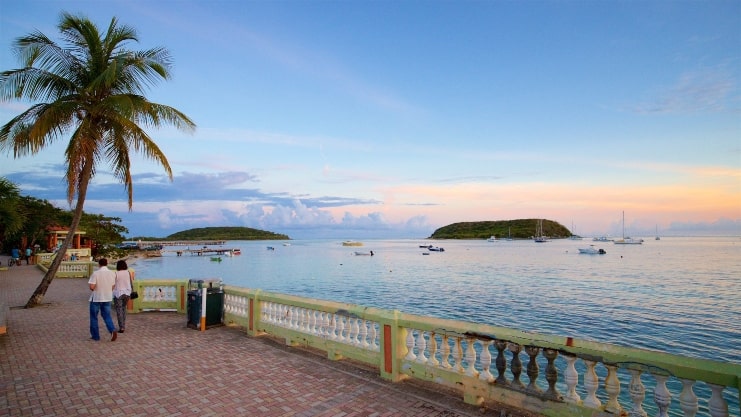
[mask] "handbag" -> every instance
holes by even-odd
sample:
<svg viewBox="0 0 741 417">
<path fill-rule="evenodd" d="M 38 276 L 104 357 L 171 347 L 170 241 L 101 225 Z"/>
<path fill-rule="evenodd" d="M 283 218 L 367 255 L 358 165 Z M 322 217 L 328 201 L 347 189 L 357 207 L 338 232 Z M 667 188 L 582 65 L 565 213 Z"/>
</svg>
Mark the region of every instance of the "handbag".
<svg viewBox="0 0 741 417">
<path fill-rule="evenodd" d="M 138 298 L 139 297 L 138 292 L 133 290 L 133 280 L 131 276 L 131 272 L 129 271 L 130 280 L 131 284 L 132 290 L 130 294 L 130 299 L 133 300 Z"/>
</svg>

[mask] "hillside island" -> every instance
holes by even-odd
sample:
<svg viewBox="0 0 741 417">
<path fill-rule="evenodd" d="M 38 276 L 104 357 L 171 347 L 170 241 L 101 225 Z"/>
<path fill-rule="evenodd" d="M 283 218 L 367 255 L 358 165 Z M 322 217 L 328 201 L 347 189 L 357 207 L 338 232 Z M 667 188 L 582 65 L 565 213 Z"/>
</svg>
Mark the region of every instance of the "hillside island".
<svg viewBox="0 0 741 417">
<path fill-rule="evenodd" d="M 203 228 L 196 228 L 178 232 L 163 238 L 151 237 L 134 237 L 129 240 L 154 241 L 214 241 L 237 240 L 245 241 L 254 240 L 291 240 L 287 235 L 246 227 L 205 227 Z"/>
<path fill-rule="evenodd" d="M 437 229 L 433 233 L 429 238 L 432 239 L 487 239 L 493 236 L 499 239 L 531 239 L 535 234 L 538 227 L 538 223 L 542 221 L 542 234 L 554 239 L 572 237 L 571 231 L 559 223 L 551 220 L 543 219 L 517 219 L 515 220 L 483 221 L 454 223 Z"/>
</svg>

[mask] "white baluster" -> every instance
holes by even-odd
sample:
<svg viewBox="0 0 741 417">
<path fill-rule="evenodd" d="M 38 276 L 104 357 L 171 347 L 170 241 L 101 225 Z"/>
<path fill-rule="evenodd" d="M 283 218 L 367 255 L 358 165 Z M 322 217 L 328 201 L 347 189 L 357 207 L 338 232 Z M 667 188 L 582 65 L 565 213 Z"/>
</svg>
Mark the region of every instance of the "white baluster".
<svg viewBox="0 0 741 417">
<path fill-rule="evenodd" d="M 287 309 L 287 327 L 290 329 L 294 329 L 297 327 L 296 316 L 296 312 L 297 308 L 293 306 L 288 306 Z"/>
<path fill-rule="evenodd" d="M 425 335 L 423 331 L 419 331 L 417 337 L 417 362 L 424 364 L 427 362 L 426 349 L 426 340 Z"/>
<path fill-rule="evenodd" d="M 301 319 L 303 315 L 303 309 L 299 307 L 294 307 L 292 314 L 293 314 L 293 325 L 296 330 L 300 330 L 301 328 Z"/>
<path fill-rule="evenodd" d="M 405 360 L 409 361 L 413 361 L 416 359 L 416 355 L 414 353 L 414 333 L 413 335 L 414 330 L 412 329 L 407 329 L 407 335 L 406 339 L 407 353 L 405 357 Z"/>
<path fill-rule="evenodd" d="M 456 336 L 454 339 L 454 346 L 452 354 L 454 359 L 454 365 L 453 369 L 459 373 L 463 373 L 464 369 L 462 365 L 463 354 L 462 343 L 462 339 Z"/>
<path fill-rule="evenodd" d="M 429 354 L 428 363 L 433 366 L 438 367 L 440 363 L 437 358 L 437 352 L 438 348 L 437 341 L 437 337 L 435 333 L 431 331 L 429 339 Z"/>
<path fill-rule="evenodd" d="M 618 401 L 618 397 L 620 392 L 620 383 L 617 374 L 617 367 L 613 365 L 605 365 L 608 370 L 608 373 L 605 380 L 605 390 L 608 395 L 608 399 L 605 405 L 605 410 L 618 415 L 621 411 L 621 407 Z"/>
<path fill-rule="evenodd" d="M 352 330 L 351 344 L 354 346 L 358 346 L 359 328 L 359 322 L 358 324 L 359 319 L 356 318 L 351 320 L 352 324 L 351 326 Z"/>
<path fill-rule="evenodd" d="M 671 401 L 671 394 L 667 388 L 666 383 L 669 376 L 661 375 L 654 375 L 656 382 L 656 386 L 654 390 L 654 400 L 657 406 L 659 413 L 659 417 L 668 417 L 668 411 Z"/>
<path fill-rule="evenodd" d="M 377 331 L 377 327 L 375 322 L 371 322 L 370 333 L 370 340 L 371 344 L 370 348 L 375 351 L 379 350 L 379 346 L 377 342 L 377 338 L 378 336 Z"/>
<path fill-rule="evenodd" d="M 601 401 L 596 396 L 596 392 L 599 386 L 599 380 L 596 374 L 595 369 L 596 362 L 584 359 L 584 361 L 587 368 L 584 377 L 584 386 L 587 394 L 583 402 L 585 406 L 593 408 L 601 408 Z"/>
<path fill-rule="evenodd" d="M 369 345 L 368 340 L 368 330 L 367 326 L 368 324 L 365 320 L 361 320 L 360 325 L 360 344 L 362 348 L 367 349 Z"/>
<path fill-rule="evenodd" d="M 301 322 L 301 317 L 303 313 L 301 308 L 296 306 L 292 306 L 294 307 L 291 307 L 290 315 L 289 315 L 291 323 L 291 329 L 300 330 Z"/>
<path fill-rule="evenodd" d="M 522 371 L 522 363 L 520 357 L 520 353 L 522 350 L 522 345 L 510 342 L 507 345 L 509 350 L 512 354 L 512 359 L 510 365 L 510 370 L 513 374 L 513 378 L 511 382 L 510 381 L 510 386 L 516 389 L 524 389 L 525 386 L 520 379 Z"/>
<path fill-rule="evenodd" d="M 285 319 L 287 311 L 287 307 L 285 305 L 279 304 L 278 306 L 277 304 L 278 310 L 277 324 L 282 327 L 285 327 Z"/>
<path fill-rule="evenodd" d="M 324 312 L 323 311 L 321 315 L 322 319 L 322 330 L 321 335 L 325 337 L 329 336 L 329 328 L 330 322 L 329 313 Z"/>
<path fill-rule="evenodd" d="M 576 386 L 577 386 L 579 377 L 575 367 L 575 363 L 577 359 L 577 356 L 565 355 L 565 354 L 561 356 L 566 360 L 567 364 L 566 368 L 564 371 L 564 380 L 567 386 L 567 392 L 564 399 L 567 402 L 577 404 L 581 403 L 581 399 L 579 395 L 576 391 Z"/>
<path fill-rule="evenodd" d="M 310 310 L 305 308 L 304 307 L 302 314 L 302 324 L 301 328 L 302 332 L 306 333 L 310 333 L 311 332 L 310 325 Z"/>
<path fill-rule="evenodd" d="M 319 311 L 315 310 L 310 310 L 310 333 L 311 333 L 317 336 L 321 336 L 322 319 Z"/>
<path fill-rule="evenodd" d="M 451 368 L 450 360 L 451 352 L 450 341 L 448 335 L 442 335 L 441 363 L 443 368 L 447 369 Z"/>
<path fill-rule="evenodd" d="M 344 317 L 341 316 L 337 318 L 338 340 L 343 343 L 347 343 L 347 339 L 345 333 L 345 323 L 347 319 L 348 318 Z"/>
<path fill-rule="evenodd" d="M 708 407 L 711 417 L 729 417 L 728 405 L 723 397 L 722 393 L 725 387 L 713 384 L 707 384 L 710 386 L 712 393 L 708 403 Z"/>
<path fill-rule="evenodd" d="M 263 322 L 270 323 L 270 316 L 269 311 L 270 307 L 270 303 L 266 302 L 262 302 L 260 303 L 261 307 L 260 309 L 261 315 L 261 319 Z"/>
<path fill-rule="evenodd" d="M 329 332 L 330 330 L 329 339 L 332 340 L 337 340 L 337 323 L 340 317 L 334 314 L 330 314 L 330 323 Z"/>
<path fill-rule="evenodd" d="M 474 348 L 475 340 L 476 339 L 468 338 L 466 340 L 466 351 L 465 358 L 467 365 L 465 371 L 465 375 L 472 377 L 478 377 L 478 371 L 476 371 L 475 366 L 477 356 Z"/>
<path fill-rule="evenodd" d="M 698 399 L 693 390 L 693 388 L 695 381 L 687 379 L 680 379 L 683 385 L 683 389 L 681 393 L 679 399 L 680 403 L 680 407 L 683 411 L 685 417 L 694 417 L 698 410 Z"/>
<path fill-rule="evenodd" d="M 493 382 L 494 378 L 490 371 L 491 364 L 492 360 L 492 356 L 489 350 L 489 346 L 494 342 L 491 339 L 486 341 L 482 341 L 482 348 L 480 357 L 480 361 L 482 369 L 479 376 L 480 379 L 487 382 Z"/>
<path fill-rule="evenodd" d="M 267 322 L 271 323 L 272 324 L 276 324 L 276 308 L 277 308 L 275 304 L 271 302 L 264 304 L 268 307 L 267 308 L 262 310 L 267 314 L 266 320 L 267 318 Z"/>
<path fill-rule="evenodd" d="M 526 389 L 530 392 L 539 394 L 543 392 L 537 385 L 537 380 L 539 373 L 539 367 L 537 363 L 537 356 L 540 351 L 540 348 L 535 346 L 525 346 L 525 352 L 529 358 L 528 364 L 526 369 L 526 373 L 528 376 L 529 382 Z"/>
<path fill-rule="evenodd" d="M 271 310 L 272 306 L 270 302 L 262 302 L 261 315 L 262 313 L 262 321 L 266 322 L 267 323 L 272 323 Z"/>
<path fill-rule="evenodd" d="M 630 369 L 631 379 L 629 386 L 629 391 L 633 404 L 632 409 L 629 414 L 630 417 L 647 417 L 647 413 L 643 410 L 642 403 L 645 398 L 645 387 L 641 380 L 641 370 Z"/>
</svg>

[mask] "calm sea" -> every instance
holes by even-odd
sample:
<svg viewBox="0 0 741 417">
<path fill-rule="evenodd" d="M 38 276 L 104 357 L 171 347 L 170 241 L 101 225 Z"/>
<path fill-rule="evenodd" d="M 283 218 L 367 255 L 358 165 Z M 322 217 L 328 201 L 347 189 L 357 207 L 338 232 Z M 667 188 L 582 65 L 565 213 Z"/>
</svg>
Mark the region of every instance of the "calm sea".
<svg viewBox="0 0 741 417">
<path fill-rule="evenodd" d="M 660 241 L 648 240 L 642 245 L 618 245 L 587 240 L 555 240 L 551 242 L 463 240 L 444 241 L 414 240 L 367 240 L 362 247 L 345 247 L 340 241 L 318 240 L 290 241 L 290 247 L 275 241 L 228 241 L 222 248 L 241 248 L 242 256 L 222 257 L 222 262 L 212 262 L 210 256 L 178 256 L 172 251 L 161 258 L 140 259 L 133 265 L 139 278 L 221 279 L 226 284 L 306 297 L 350 303 L 423 315 L 462 320 L 621 345 L 646 348 L 719 361 L 741 363 L 741 238 L 680 238 L 664 237 Z M 591 245 L 607 250 L 605 255 L 580 255 L 577 248 Z M 443 247 L 445 252 L 429 252 L 418 247 L 427 244 Z M 354 251 L 371 252 L 375 256 L 355 256 Z M 165 247 L 173 251 L 183 247 Z"/>
</svg>

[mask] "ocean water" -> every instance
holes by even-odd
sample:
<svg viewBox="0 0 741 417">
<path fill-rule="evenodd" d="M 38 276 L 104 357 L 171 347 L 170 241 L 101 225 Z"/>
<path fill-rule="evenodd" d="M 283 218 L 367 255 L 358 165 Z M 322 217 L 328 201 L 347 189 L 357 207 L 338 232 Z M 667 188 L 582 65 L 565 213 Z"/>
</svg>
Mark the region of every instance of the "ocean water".
<svg viewBox="0 0 741 417">
<path fill-rule="evenodd" d="M 545 243 L 525 241 L 445 240 L 367 240 L 362 247 L 347 247 L 335 240 L 296 240 L 285 246 L 275 241 L 229 241 L 221 248 L 240 248 L 243 255 L 222 258 L 222 262 L 212 262 L 210 256 L 175 255 L 174 251 L 184 247 L 165 247 L 165 257 L 138 259 L 132 266 L 137 272 L 137 279 L 221 279 L 227 284 L 280 293 L 350 303 L 423 315 L 476 322 L 547 334 L 567 336 L 620 345 L 645 348 L 724 362 L 741 363 L 741 239 L 737 237 L 723 238 L 690 238 L 664 237 L 660 241 L 648 240 L 642 245 L 615 245 L 610 242 L 556 240 Z M 591 245 L 607 250 L 605 255 L 580 255 L 577 248 Z M 418 246 L 431 244 L 444 248 L 445 252 L 430 252 Z M 371 252 L 375 256 L 355 256 L 354 251 Z"/>
</svg>

